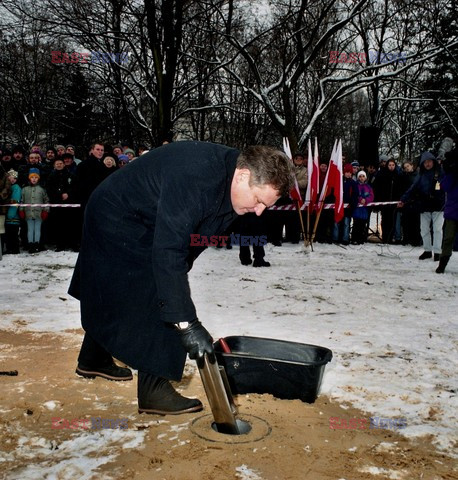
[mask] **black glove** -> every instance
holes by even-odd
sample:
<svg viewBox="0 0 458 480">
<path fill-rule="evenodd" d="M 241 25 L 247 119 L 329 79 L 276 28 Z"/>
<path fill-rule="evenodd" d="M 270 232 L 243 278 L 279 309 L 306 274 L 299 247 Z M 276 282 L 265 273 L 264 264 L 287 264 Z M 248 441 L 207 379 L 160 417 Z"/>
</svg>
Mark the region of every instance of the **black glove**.
<svg viewBox="0 0 458 480">
<path fill-rule="evenodd" d="M 211 363 L 214 363 L 215 359 L 212 337 L 198 319 L 194 319 L 185 329 L 180 330 L 181 340 L 185 350 L 189 353 L 189 357 L 196 360 L 200 368 L 203 364 L 204 354 L 207 353 Z"/>
</svg>

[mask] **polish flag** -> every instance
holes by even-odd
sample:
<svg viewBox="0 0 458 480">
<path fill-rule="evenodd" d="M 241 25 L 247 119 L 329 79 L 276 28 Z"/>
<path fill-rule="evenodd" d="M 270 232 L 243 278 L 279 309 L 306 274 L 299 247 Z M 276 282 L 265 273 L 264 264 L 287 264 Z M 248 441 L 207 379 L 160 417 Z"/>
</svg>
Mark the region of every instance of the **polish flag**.
<svg viewBox="0 0 458 480">
<path fill-rule="evenodd" d="M 343 194 L 343 177 L 342 154 L 342 145 L 341 140 L 339 140 L 335 154 L 331 159 L 329 167 L 329 185 L 333 188 L 334 192 L 335 199 L 334 218 L 337 223 L 341 221 L 344 217 Z"/>
<path fill-rule="evenodd" d="M 289 193 L 290 196 L 293 200 L 298 202 L 300 208 L 303 204 L 303 201 L 301 196 L 300 191 L 296 177 L 294 177 L 294 185 L 291 189 Z M 291 161 L 293 164 L 292 156 L 288 139 L 289 138 L 285 137 L 283 139 L 283 147 L 284 151 Z"/>
<path fill-rule="evenodd" d="M 315 207 L 317 200 L 318 193 L 319 189 L 319 160 L 318 151 L 317 138 L 315 138 L 314 155 L 312 156 L 311 142 L 309 138 L 308 145 L 308 181 L 306 194 L 305 201 L 308 202 L 309 207 L 309 211 L 312 211 Z"/>
</svg>

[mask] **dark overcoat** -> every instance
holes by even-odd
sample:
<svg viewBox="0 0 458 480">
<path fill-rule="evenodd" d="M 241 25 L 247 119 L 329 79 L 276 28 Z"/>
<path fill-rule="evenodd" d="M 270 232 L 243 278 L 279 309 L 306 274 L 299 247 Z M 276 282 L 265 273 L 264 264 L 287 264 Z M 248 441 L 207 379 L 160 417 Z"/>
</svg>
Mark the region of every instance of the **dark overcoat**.
<svg viewBox="0 0 458 480">
<path fill-rule="evenodd" d="M 80 300 L 82 325 L 89 334 L 115 357 L 136 369 L 174 380 L 181 379 L 186 354 L 173 323 L 191 321 L 197 316 L 191 296 L 187 273 L 195 256 L 190 247 L 190 235 L 196 233 L 207 236 L 222 234 L 237 216 L 232 208 L 230 192 L 239 151 L 224 146 L 199 142 L 177 142 L 150 151 L 117 171 L 100 184 L 90 197 L 85 213 L 82 243 L 69 293 Z"/>
</svg>

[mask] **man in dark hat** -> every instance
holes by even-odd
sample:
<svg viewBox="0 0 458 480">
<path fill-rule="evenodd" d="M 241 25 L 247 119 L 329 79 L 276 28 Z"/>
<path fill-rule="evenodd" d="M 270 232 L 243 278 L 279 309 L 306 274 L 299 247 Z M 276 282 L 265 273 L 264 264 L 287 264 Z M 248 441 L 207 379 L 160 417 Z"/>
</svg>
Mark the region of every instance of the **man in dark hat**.
<svg viewBox="0 0 458 480">
<path fill-rule="evenodd" d="M 186 398 L 177 393 L 168 380 L 181 380 L 187 352 L 192 359 L 201 360 L 205 354 L 213 355 L 212 337 L 199 321 L 191 297 L 187 274 L 203 247 L 190 247 L 191 235 L 211 236 L 223 234 L 237 216 L 250 212 L 259 215 L 292 187 L 292 164 L 284 153 L 268 147 L 250 147 L 243 152 L 224 146 L 200 142 L 176 142 L 150 151 L 108 177 L 92 194 L 86 207 L 81 248 L 69 292 L 81 302 L 82 325 L 86 332 L 78 360 L 77 374 L 90 378 L 97 376 L 112 380 L 131 380 L 130 369 L 118 367 L 113 361 L 112 355 L 138 371 L 138 394 L 139 412 L 158 414 L 178 414 L 202 410 L 200 400 Z"/>
</svg>

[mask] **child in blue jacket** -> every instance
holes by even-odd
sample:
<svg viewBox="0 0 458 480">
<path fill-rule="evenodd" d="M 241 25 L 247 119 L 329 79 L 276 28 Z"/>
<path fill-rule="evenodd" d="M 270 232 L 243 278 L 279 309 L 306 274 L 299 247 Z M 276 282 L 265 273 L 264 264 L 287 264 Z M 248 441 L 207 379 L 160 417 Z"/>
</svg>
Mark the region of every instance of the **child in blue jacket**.
<svg viewBox="0 0 458 480">
<path fill-rule="evenodd" d="M 19 254 L 19 237 L 20 219 L 18 210 L 18 207 L 10 206 L 7 211 L 5 223 L 5 233 L 6 253 L 11 254 Z M 17 184 L 18 172 L 12 169 L 6 173 L 11 184 L 11 193 L 7 203 L 19 203 L 21 199 L 21 187 Z"/>
</svg>

